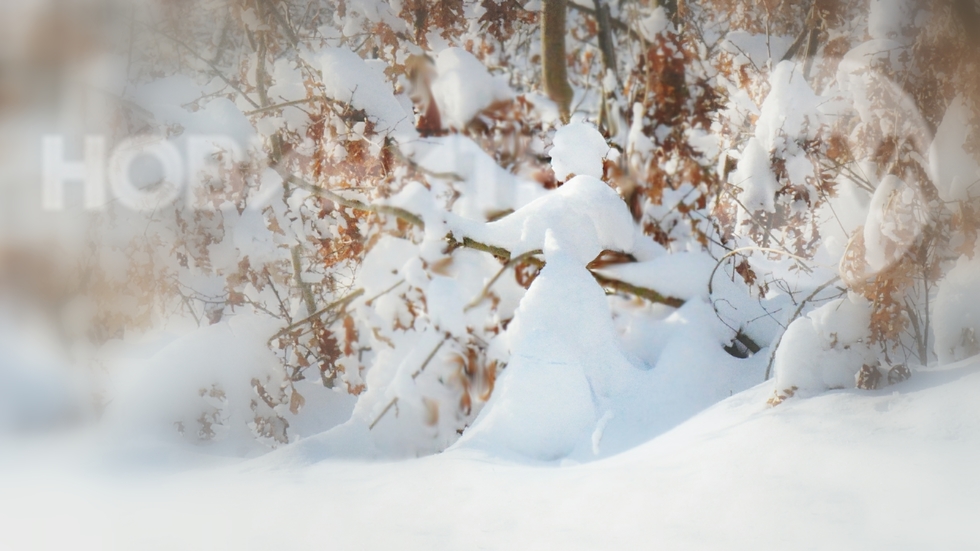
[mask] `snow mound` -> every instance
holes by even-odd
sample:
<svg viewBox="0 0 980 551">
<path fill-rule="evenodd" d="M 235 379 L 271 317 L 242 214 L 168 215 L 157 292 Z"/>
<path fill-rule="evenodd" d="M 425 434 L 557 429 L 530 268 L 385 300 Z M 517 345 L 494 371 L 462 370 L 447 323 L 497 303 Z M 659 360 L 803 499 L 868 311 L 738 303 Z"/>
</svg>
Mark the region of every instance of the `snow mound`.
<svg viewBox="0 0 980 551">
<path fill-rule="evenodd" d="M 852 293 L 849 297 L 836 300 L 817 308 L 804 317 L 796 320 L 787 328 L 776 351 L 774 363 L 775 388 L 777 393 L 798 393 L 805 396 L 836 388 L 854 388 L 857 374 L 864 364 L 875 365 L 877 355 L 869 348 L 871 304 L 864 298 Z"/>
<path fill-rule="evenodd" d="M 589 449 L 604 399 L 622 390 L 615 387 L 634 368 L 621 352 L 604 293 L 584 267 L 561 246 L 549 229 L 545 247 L 546 265 L 529 289 L 507 331 L 511 347 L 511 360 L 485 409 L 460 441 L 459 446 L 495 450 L 506 450 L 539 460 L 555 460 Z"/>
<path fill-rule="evenodd" d="M 607 296 L 571 250 L 548 229 L 544 249 L 546 265 L 530 287 L 505 335 L 510 345 L 510 361 L 484 410 L 456 445 L 457 449 L 477 450 L 490 455 L 544 461 L 585 461 L 618 453 L 649 439 L 732 393 L 748 387 L 760 378 L 758 361 L 736 362 L 721 349 L 733 336 L 699 297 L 689 302 L 657 328 L 666 336 L 663 346 L 645 355 L 641 345 L 637 355 L 627 351 L 613 321 Z M 639 334 L 657 334 L 638 324 Z M 641 353 L 656 365 L 647 365 L 641 358 Z"/>
</svg>

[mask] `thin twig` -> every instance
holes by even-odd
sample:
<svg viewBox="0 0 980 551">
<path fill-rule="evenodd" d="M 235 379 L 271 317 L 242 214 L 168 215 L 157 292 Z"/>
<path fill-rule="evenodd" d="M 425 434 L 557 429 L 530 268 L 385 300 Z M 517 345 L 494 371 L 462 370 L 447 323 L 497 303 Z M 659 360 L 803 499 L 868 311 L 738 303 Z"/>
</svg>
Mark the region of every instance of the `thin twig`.
<svg viewBox="0 0 980 551">
<path fill-rule="evenodd" d="M 346 307 L 349 303 L 363 295 L 365 290 L 359 289 L 354 291 L 342 298 L 315 312 L 303 319 L 292 323 L 271 337 L 268 341 L 271 345 L 271 342 L 286 335 L 291 331 L 306 324 L 311 322 L 324 314 L 334 310 Z"/>
<path fill-rule="evenodd" d="M 306 98 L 298 100 L 290 101 L 282 103 L 270 105 L 253 110 L 244 113 L 245 116 L 250 116 L 287 107 L 305 104 L 315 101 L 318 98 Z"/>
<path fill-rule="evenodd" d="M 523 254 L 511 259 L 504 264 L 494 277 L 490 279 L 484 287 L 481 293 L 475 298 L 465 307 L 464 312 L 468 312 L 480 304 L 489 294 L 491 288 L 507 270 L 517 265 L 517 264 L 534 256 L 542 254 L 542 250 L 535 250 Z"/>
<path fill-rule="evenodd" d="M 211 68 L 215 75 L 236 91 L 239 95 L 255 108 L 260 108 L 261 106 L 247 95 L 240 87 L 225 76 L 220 68 L 219 68 L 211 61 L 198 54 L 195 50 L 181 40 L 155 28 L 147 23 L 141 23 L 151 31 L 171 41 L 185 49 L 193 56 L 206 64 Z"/>
</svg>

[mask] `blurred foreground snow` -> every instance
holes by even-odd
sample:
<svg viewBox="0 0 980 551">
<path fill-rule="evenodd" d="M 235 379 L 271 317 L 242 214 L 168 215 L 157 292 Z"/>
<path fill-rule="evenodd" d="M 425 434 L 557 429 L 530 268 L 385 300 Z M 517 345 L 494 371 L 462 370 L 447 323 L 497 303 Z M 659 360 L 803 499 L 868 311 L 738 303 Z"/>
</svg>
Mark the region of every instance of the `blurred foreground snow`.
<svg viewBox="0 0 980 551">
<path fill-rule="evenodd" d="M 118 460 L 113 468 L 95 467 L 91 448 L 86 455 L 66 443 L 2 449 L 0 456 L 0 549 L 86 548 L 99 549 L 615 549 L 663 548 L 668 549 L 970 549 L 980 545 L 980 536 L 967 528 L 980 511 L 980 476 L 973 463 L 980 449 L 980 407 L 973 398 L 980 389 L 980 363 L 964 362 L 943 370 L 922 372 L 914 379 L 874 394 L 845 389 L 767 409 L 764 403 L 770 388 L 764 384 L 726 400 L 662 436 L 618 456 L 586 464 L 543 465 L 502 460 L 486 452 L 459 449 L 412 461 L 370 463 L 298 458 L 288 447 L 258 459 L 207 468 L 153 470 L 137 456 Z M 52 461 L 52 445 L 67 453 Z"/>
</svg>

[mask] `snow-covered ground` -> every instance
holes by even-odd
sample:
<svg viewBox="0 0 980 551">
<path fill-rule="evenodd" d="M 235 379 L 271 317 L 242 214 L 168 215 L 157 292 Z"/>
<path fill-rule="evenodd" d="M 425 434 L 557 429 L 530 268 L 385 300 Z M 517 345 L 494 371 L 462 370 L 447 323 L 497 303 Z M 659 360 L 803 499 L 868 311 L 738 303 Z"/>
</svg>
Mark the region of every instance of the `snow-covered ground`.
<svg viewBox="0 0 980 551">
<path fill-rule="evenodd" d="M 919 372 L 912 380 L 874 393 L 846 389 L 767 408 L 771 385 L 763 385 L 731 397 L 658 438 L 619 455 L 586 464 L 533 464 L 509 462 L 484 452 L 453 449 L 439 455 L 399 462 L 308 461 L 287 447 L 255 460 L 206 467 L 174 468 L 174 464 L 149 466 L 145 459 L 161 453 L 82 453 L 67 443 L 6 446 L 0 478 L 0 547 L 14 549 L 721 549 L 976 549 L 980 542 L 974 521 L 980 511 L 980 403 L 980 362 L 964 362 L 945 369 Z"/>
<path fill-rule="evenodd" d="M 131 29 L 86 54 L 67 40 L 59 59 L 0 51 L 0 58 L 41 85 L 0 86 L 0 550 L 8 549 L 519 549 L 979 549 L 980 439 L 980 227 L 976 224 L 980 111 L 974 70 L 944 61 L 971 57 L 934 45 L 961 40 L 936 11 L 909 0 L 813 3 L 692 2 L 574 2 L 566 15 L 565 65 L 544 46 L 560 39 L 531 15 L 559 2 L 420 2 L 278 0 L 274 2 L 152 2 L 118 19 Z M 55 23 L 27 27 L 27 13 L 10 12 L 12 42 L 50 42 Z M 73 18 L 60 2 L 30 1 L 47 6 L 38 20 Z M 48 98 L 49 83 L 63 80 L 67 89 Z M 574 102 L 551 85 L 559 76 Z"/>
</svg>

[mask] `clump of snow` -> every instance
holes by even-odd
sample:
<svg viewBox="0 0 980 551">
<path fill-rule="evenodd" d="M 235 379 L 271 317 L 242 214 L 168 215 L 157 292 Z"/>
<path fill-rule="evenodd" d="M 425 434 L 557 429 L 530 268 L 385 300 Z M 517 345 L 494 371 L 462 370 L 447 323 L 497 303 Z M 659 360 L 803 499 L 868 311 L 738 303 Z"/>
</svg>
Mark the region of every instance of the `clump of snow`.
<svg viewBox="0 0 980 551">
<path fill-rule="evenodd" d="M 866 260 L 871 271 L 878 272 L 900 259 L 915 242 L 918 235 L 928 222 L 927 215 L 923 210 L 925 204 L 917 190 L 906 184 L 896 176 L 888 175 L 879 183 L 872 198 L 867 220 L 864 227 L 864 238 L 866 250 Z"/>
<path fill-rule="evenodd" d="M 590 262 L 604 250 L 631 251 L 634 238 L 634 224 L 624 201 L 614 190 L 602 181 L 590 176 L 577 176 L 559 188 L 543 196 L 500 220 L 485 224 L 455 217 L 450 218 L 450 224 L 459 235 L 470 237 L 480 242 L 505 248 L 514 256 L 544 248 L 546 231 L 552 230 L 561 242 L 573 247 L 569 252 L 584 265 Z"/>
<path fill-rule="evenodd" d="M 793 321 L 784 333 L 775 354 L 774 373 L 776 392 L 781 393 L 788 390 L 809 395 L 836 388 L 854 388 L 856 376 L 864 364 L 876 364 L 876 355 L 867 344 L 870 339 L 871 304 L 864 298 L 852 293 L 848 297 L 835 300 L 815 309 L 806 316 Z"/>
<path fill-rule="evenodd" d="M 644 133 L 644 106 L 638 102 L 633 104 L 632 109 L 632 122 L 627 137 L 626 155 L 631 169 L 639 172 L 645 169 L 644 165 L 650 157 L 656 146 L 651 138 Z"/>
<path fill-rule="evenodd" d="M 355 109 L 363 110 L 374 120 L 378 134 L 390 134 L 400 141 L 407 141 L 417 136 L 413 123 L 414 118 L 395 97 L 392 91 L 392 87 L 384 77 L 384 63 L 366 61 L 348 49 L 340 47 L 320 50 L 316 56 L 322 76 L 322 81 L 327 97 L 343 102 L 350 102 Z"/>
<path fill-rule="evenodd" d="M 936 186 L 941 198 L 947 202 L 966 200 L 980 193 L 974 183 L 980 180 L 980 166 L 975 158 L 963 149 L 969 135 L 970 112 L 962 97 L 957 97 L 949 106 L 929 150 L 930 169 Z"/>
<path fill-rule="evenodd" d="M 470 138 L 458 133 L 449 136 L 429 138 L 424 141 L 411 144 L 418 163 L 432 173 L 457 175 L 462 181 L 454 183 L 461 196 L 452 204 L 452 212 L 468 218 L 484 219 L 508 210 L 516 210 L 542 195 L 541 186 L 535 182 L 524 181 L 500 166 L 492 157 Z"/>
<path fill-rule="evenodd" d="M 649 15 L 640 20 L 638 27 L 644 38 L 649 41 L 656 41 L 660 34 L 669 29 L 672 25 L 665 8 L 661 6 L 658 7 Z"/>
<path fill-rule="evenodd" d="M 820 104 L 825 100 L 813 91 L 803 74 L 802 65 L 789 61 L 783 61 L 776 66 L 770 78 L 771 89 L 762 105 L 760 117 L 757 122 L 755 135 L 762 143 L 764 147 L 771 150 L 777 147 L 794 147 L 794 140 L 815 135 L 816 127 L 819 121 Z"/>
<path fill-rule="evenodd" d="M 513 95 L 505 80 L 493 77 L 479 60 L 465 49 L 454 47 L 443 49 L 436 57 L 436 68 L 438 75 L 431 84 L 432 94 L 439 108 L 444 124 L 450 127 L 463 128 L 480 112 L 495 102 L 508 99 Z"/>
<path fill-rule="evenodd" d="M 793 36 L 768 36 L 764 34 L 756 34 L 738 30 L 728 32 L 720 46 L 725 51 L 733 56 L 735 61 L 741 65 L 750 64 L 756 67 L 764 67 L 770 59 L 781 59 L 793 43 Z"/>
<path fill-rule="evenodd" d="M 770 78 L 771 90 L 761 107 L 753 138 L 749 140 L 741 154 L 736 170 L 730 176 L 730 181 L 742 189 L 738 197 L 744 207 L 750 211 L 761 210 L 774 213 L 774 195 L 781 187 L 772 169 L 770 157 L 773 152 L 780 151 L 780 156 L 791 160 L 787 163 L 792 183 L 802 184 L 813 171 L 812 165 L 799 146 L 798 141 L 814 136 L 820 122 L 821 104 L 824 100 L 812 90 L 803 75 L 801 64 L 785 61 L 777 65 Z"/>
<path fill-rule="evenodd" d="M 582 122 L 574 122 L 557 129 L 554 139 L 554 146 L 550 151 L 552 167 L 558 180 L 563 181 L 574 175 L 583 175 L 601 179 L 603 175 L 603 161 L 610 149 L 604 138 L 593 125 Z"/>
<path fill-rule="evenodd" d="M 709 278 L 717 262 L 705 252 L 679 252 L 672 254 L 665 254 L 648 261 L 615 265 L 597 271 L 602 275 L 640 287 L 654 290 L 665 296 L 686 300 L 697 297 L 707 299 Z"/>
<path fill-rule="evenodd" d="M 743 151 L 736 170 L 730 175 L 731 181 L 742 190 L 739 195 L 740 202 L 747 209 L 751 211 L 762 210 L 768 212 L 775 212 L 775 195 L 780 187 L 772 170 L 769 151 L 763 147 L 762 142 L 756 138 L 751 138 Z"/>
</svg>

